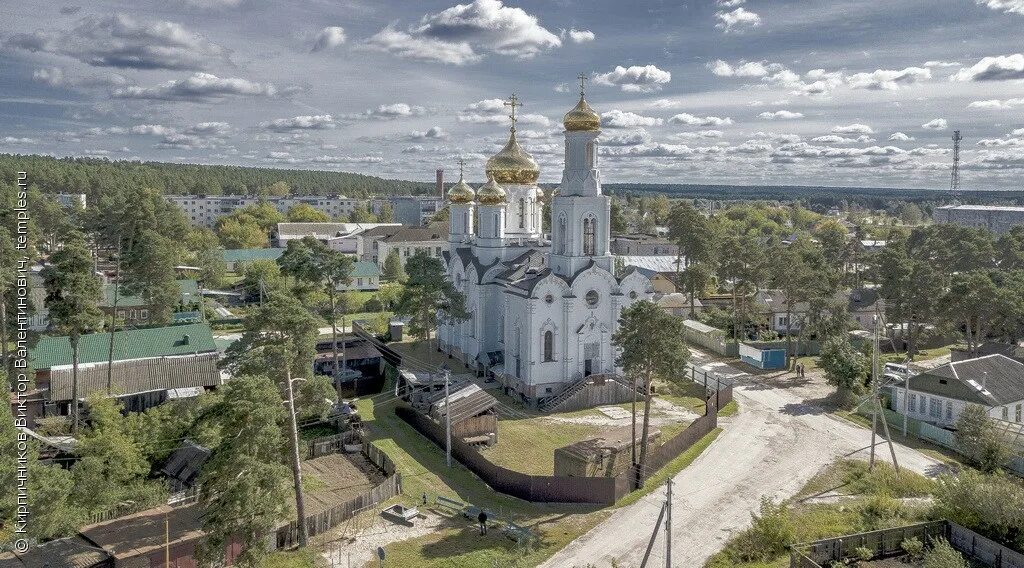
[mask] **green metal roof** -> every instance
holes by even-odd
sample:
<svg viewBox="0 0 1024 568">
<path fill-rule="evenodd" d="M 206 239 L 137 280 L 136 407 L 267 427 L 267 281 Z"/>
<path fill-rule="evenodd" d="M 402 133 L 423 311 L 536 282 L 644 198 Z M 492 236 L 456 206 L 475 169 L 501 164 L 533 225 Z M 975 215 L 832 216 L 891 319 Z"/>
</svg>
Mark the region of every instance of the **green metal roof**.
<svg viewBox="0 0 1024 568">
<path fill-rule="evenodd" d="M 358 261 L 353 264 L 351 275 L 352 278 L 361 277 L 365 278 L 368 277 L 375 277 L 380 275 L 380 271 L 378 266 L 375 262 L 369 261 Z"/>
<path fill-rule="evenodd" d="M 193 279 L 184 279 L 176 281 L 179 285 L 182 302 L 188 304 L 197 299 L 199 295 L 198 282 Z M 118 290 L 118 295 L 117 304 L 119 308 L 141 307 L 147 305 L 142 297 L 134 295 L 127 295 L 122 290 Z M 114 303 L 115 284 L 105 284 L 103 287 L 103 296 L 101 307 L 113 307 Z"/>
<path fill-rule="evenodd" d="M 126 330 L 115 332 L 114 343 L 114 360 L 116 361 L 216 351 L 217 348 L 208 324 L 191 324 L 156 328 Z M 38 370 L 72 363 L 72 352 L 67 336 L 57 337 L 46 336 L 41 338 L 30 352 L 30 359 L 34 368 Z M 107 332 L 81 336 L 79 342 L 79 362 L 83 364 L 107 361 L 110 336 Z"/>
<path fill-rule="evenodd" d="M 269 260 L 275 260 L 283 254 L 284 248 L 261 248 L 259 249 L 227 249 L 223 250 L 223 260 L 226 262 L 246 262 L 260 259 Z"/>
</svg>

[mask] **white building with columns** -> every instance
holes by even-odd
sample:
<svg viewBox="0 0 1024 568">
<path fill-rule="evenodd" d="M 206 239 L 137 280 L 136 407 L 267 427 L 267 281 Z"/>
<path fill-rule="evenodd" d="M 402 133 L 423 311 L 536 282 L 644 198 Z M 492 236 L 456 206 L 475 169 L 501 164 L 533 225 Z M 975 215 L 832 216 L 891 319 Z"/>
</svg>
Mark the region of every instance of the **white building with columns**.
<svg viewBox="0 0 1024 568">
<path fill-rule="evenodd" d="M 619 373 L 616 351 L 611 342 L 622 309 L 640 299 L 651 299 L 653 292 L 650 281 L 639 272 L 629 271 L 616 277 L 610 246 L 610 198 L 602 193 L 596 153 L 601 119 L 581 95 L 578 105 L 565 116 L 565 164 L 561 184 L 551 202 L 551 236 L 544 234 L 542 222 L 544 193 L 536 184 L 540 167 L 517 142 L 515 124 L 516 99 L 512 97 L 512 127 L 507 145 L 486 163 L 487 183 L 475 190 L 461 178 L 449 189 L 450 217 L 449 250 L 445 255 L 448 277 L 465 296 L 470 319 L 442 324 L 438 332 L 441 349 L 477 369 L 493 373 L 509 394 L 517 394 L 528 404 L 540 403 L 590 375 Z"/>
</svg>

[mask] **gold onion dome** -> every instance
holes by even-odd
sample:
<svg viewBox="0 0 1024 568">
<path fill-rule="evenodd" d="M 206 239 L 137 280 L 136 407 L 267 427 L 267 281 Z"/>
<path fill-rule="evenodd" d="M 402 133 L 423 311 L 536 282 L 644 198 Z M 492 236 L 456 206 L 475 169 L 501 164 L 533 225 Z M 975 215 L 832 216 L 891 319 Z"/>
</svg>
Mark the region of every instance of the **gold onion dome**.
<svg viewBox="0 0 1024 568">
<path fill-rule="evenodd" d="M 469 203 L 475 200 L 476 194 L 470 185 L 466 183 L 461 175 L 458 182 L 452 186 L 447 193 L 448 200 L 452 203 L 460 204 Z"/>
<path fill-rule="evenodd" d="M 539 176 L 539 166 L 532 156 L 524 150 L 517 141 L 515 129 L 513 127 L 508 141 L 504 148 L 488 160 L 485 168 L 486 172 L 495 182 L 510 184 L 535 184 Z"/>
<path fill-rule="evenodd" d="M 582 94 L 578 104 L 564 116 L 563 122 L 564 126 L 567 131 L 598 131 L 600 128 L 601 119 L 599 114 L 589 105 Z"/>
<path fill-rule="evenodd" d="M 495 180 L 493 176 L 489 176 L 488 182 L 481 186 L 477 192 L 477 199 L 480 204 L 485 205 L 498 205 L 506 202 L 506 192 Z"/>
</svg>

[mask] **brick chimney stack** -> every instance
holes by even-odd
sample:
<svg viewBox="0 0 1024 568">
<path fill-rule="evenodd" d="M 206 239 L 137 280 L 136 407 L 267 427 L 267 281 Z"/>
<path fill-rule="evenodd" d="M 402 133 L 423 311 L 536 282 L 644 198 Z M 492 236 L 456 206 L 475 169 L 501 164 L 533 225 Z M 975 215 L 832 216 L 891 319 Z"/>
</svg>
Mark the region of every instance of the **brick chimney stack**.
<svg viewBox="0 0 1024 568">
<path fill-rule="evenodd" d="M 444 186 L 444 171 L 441 167 L 436 170 L 436 187 L 439 197 L 443 198 L 445 197 Z"/>
</svg>

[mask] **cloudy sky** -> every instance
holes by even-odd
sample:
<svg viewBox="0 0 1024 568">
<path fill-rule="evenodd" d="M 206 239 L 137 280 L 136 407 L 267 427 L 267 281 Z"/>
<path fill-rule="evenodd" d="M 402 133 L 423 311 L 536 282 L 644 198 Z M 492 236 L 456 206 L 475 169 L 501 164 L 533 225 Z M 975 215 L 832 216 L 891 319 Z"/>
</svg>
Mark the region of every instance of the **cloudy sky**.
<svg viewBox="0 0 1024 568">
<path fill-rule="evenodd" d="M 963 131 L 963 178 L 965 188 L 1021 188 L 1024 162 L 1024 0 L 688 0 L 684 1 L 480 0 L 467 4 L 430 0 L 143 0 L 70 3 L 32 1 L 6 4 L 0 30 L 0 152 L 8 152 L 357 171 L 389 177 L 430 180 L 437 166 L 457 171 L 456 160 L 464 156 L 471 181 L 483 181 L 483 162 L 505 141 L 508 123 L 501 100 L 515 92 L 523 102 L 519 130 L 524 144 L 542 165 L 542 181 L 555 182 L 561 178 L 561 115 L 576 103 L 578 73 L 588 75 L 587 99 L 604 117 L 601 171 L 606 181 L 948 187 L 952 130 Z"/>
</svg>

